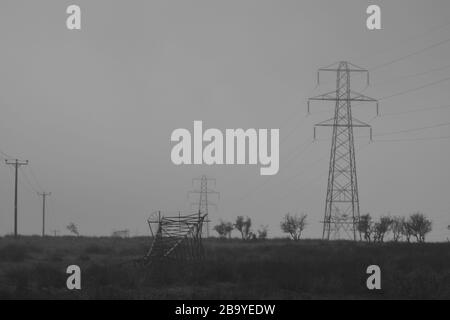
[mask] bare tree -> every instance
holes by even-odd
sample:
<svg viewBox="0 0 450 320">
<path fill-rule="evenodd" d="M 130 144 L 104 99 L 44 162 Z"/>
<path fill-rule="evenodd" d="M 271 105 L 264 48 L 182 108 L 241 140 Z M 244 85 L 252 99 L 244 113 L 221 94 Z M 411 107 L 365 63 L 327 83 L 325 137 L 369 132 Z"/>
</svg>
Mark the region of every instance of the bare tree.
<svg viewBox="0 0 450 320">
<path fill-rule="evenodd" d="M 260 229 L 257 230 L 258 235 L 258 239 L 263 240 L 267 239 L 268 233 L 268 226 L 261 226 Z"/>
<path fill-rule="evenodd" d="M 387 233 L 390 229 L 392 223 L 392 219 L 390 217 L 384 216 L 380 218 L 380 221 L 374 224 L 374 230 L 375 234 L 374 236 L 374 240 L 380 242 L 384 242 L 384 238 Z"/>
<path fill-rule="evenodd" d="M 425 238 L 427 233 L 431 232 L 432 228 L 432 222 L 426 218 L 424 214 L 423 214 L 419 212 L 412 214 L 409 218 L 408 223 L 411 229 L 412 233 L 415 237 L 417 241 L 422 243 L 425 242 Z"/>
<path fill-rule="evenodd" d="M 234 227 L 241 233 L 241 236 L 243 240 L 248 240 L 254 237 L 253 233 L 251 231 L 251 227 L 252 223 L 250 218 L 246 217 L 245 219 L 243 216 L 238 216 L 235 223 Z"/>
<path fill-rule="evenodd" d="M 393 241 L 396 242 L 400 241 L 403 235 L 405 235 L 405 218 L 403 217 L 392 217 L 391 230 L 393 234 Z"/>
<path fill-rule="evenodd" d="M 72 222 L 66 227 L 69 232 L 77 236 L 79 236 L 80 235 L 78 229 L 77 225 L 76 225 Z"/>
<path fill-rule="evenodd" d="M 224 238 L 228 237 L 229 238 L 231 237 L 231 233 L 233 229 L 233 224 L 229 222 L 220 221 L 220 222 L 218 225 L 214 226 L 214 230 L 218 233 L 220 238 Z"/>
<path fill-rule="evenodd" d="M 365 215 L 361 215 L 357 225 L 359 233 L 364 236 L 365 241 L 370 242 L 371 242 L 373 230 L 373 224 L 371 215 L 368 213 Z"/>
<path fill-rule="evenodd" d="M 296 215 L 294 216 L 289 213 L 287 213 L 284 218 L 280 225 L 282 230 L 284 233 L 288 233 L 292 239 L 296 241 L 300 240 L 302 232 L 303 232 L 307 225 L 307 215 L 303 214 L 299 216 Z"/>
<path fill-rule="evenodd" d="M 407 242 L 410 243 L 411 241 L 411 237 L 413 236 L 414 232 L 412 228 L 411 224 L 409 220 L 404 219 L 403 222 L 403 234 L 405 237 Z"/>
</svg>

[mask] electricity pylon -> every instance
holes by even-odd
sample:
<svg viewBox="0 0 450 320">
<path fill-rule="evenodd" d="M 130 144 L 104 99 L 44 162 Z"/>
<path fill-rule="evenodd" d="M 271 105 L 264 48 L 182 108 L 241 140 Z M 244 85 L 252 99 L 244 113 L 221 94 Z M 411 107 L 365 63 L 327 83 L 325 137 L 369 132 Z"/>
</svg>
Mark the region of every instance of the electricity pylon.
<svg viewBox="0 0 450 320">
<path fill-rule="evenodd" d="M 376 102 L 378 115 L 378 101 L 359 93 L 352 91 L 350 77 L 352 73 L 367 73 L 367 85 L 369 85 L 369 71 L 347 62 L 339 62 L 327 67 L 319 69 L 317 77 L 318 85 L 320 84 L 320 72 L 333 72 L 337 73 L 336 84 L 336 90 L 308 99 L 308 114 L 310 107 L 310 101 L 335 101 L 334 118 L 316 124 L 314 128 L 314 139 L 316 135 L 316 127 L 332 127 L 333 131 L 330 157 L 328 181 L 323 228 L 323 239 L 342 239 L 341 231 L 344 231 L 346 237 L 356 241 L 358 237 L 358 225 L 360 217 L 360 213 L 355 154 L 353 127 L 370 128 L 370 137 L 372 141 L 372 129 L 370 125 L 352 117 L 351 103 L 355 101 L 362 102 Z"/>
<path fill-rule="evenodd" d="M 204 251 L 202 241 L 202 231 L 203 225 L 206 215 L 198 213 L 183 215 L 179 212 L 178 215 L 162 215 L 159 211 L 153 213 L 148 222 L 152 236 L 152 243 L 148 252 L 141 262 L 145 265 L 150 265 L 155 262 L 170 259 L 181 261 L 195 261 L 204 258 Z"/>
<path fill-rule="evenodd" d="M 208 188 L 208 181 L 214 182 L 214 187 L 216 184 L 216 180 L 207 178 L 205 174 L 199 178 L 195 178 L 192 180 L 192 184 L 199 181 L 200 183 L 200 189 L 191 191 L 188 193 L 188 197 L 191 194 L 198 194 L 199 196 L 198 202 L 192 203 L 190 207 L 194 207 L 199 213 L 205 216 L 206 228 L 206 236 L 209 237 L 210 226 L 209 225 L 210 220 L 209 217 L 209 207 L 211 206 L 218 207 L 215 203 L 210 202 L 208 198 L 210 194 L 216 195 L 220 198 L 220 193 Z"/>
</svg>

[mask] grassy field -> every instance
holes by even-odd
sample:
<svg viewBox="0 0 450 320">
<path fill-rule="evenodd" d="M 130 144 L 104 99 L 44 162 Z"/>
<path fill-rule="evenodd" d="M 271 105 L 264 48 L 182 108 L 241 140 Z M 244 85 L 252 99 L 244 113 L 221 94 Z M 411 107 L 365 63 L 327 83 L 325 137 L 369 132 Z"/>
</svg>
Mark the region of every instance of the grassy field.
<svg viewBox="0 0 450 320">
<path fill-rule="evenodd" d="M 375 244 L 344 242 L 324 242 L 316 240 L 306 240 L 295 243 L 287 240 L 248 241 L 211 239 L 205 240 L 207 260 L 196 264 L 168 263 L 150 272 L 130 262 L 143 256 L 149 248 L 150 238 L 115 239 L 109 238 L 59 237 L 55 238 L 23 237 L 17 240 L 10 238 L 0 238 L 0 299 L 209 299 L 429 299 L 450 299 L 450 243 L 414 244 L 397 243 Z M 366 290 L 366 267 L 373 264 L 380 265 L 382 272 L 382 290 L 377 292 Z M 72 264 L 80 265 L 82 272 L 82 291 L 70 291 L 66 289 L 66 267 Z"/>
</svg>

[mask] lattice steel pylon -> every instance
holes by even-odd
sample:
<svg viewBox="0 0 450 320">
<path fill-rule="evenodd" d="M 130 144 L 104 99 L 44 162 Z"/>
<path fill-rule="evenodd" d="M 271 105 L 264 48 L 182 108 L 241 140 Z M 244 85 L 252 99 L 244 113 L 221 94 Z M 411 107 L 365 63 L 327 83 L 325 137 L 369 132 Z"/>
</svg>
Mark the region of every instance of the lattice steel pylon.
<svg viewBox="0 0 450 320">
<path fill-rule="evenodd" d="M 353 127 L 365 127 L 370 128 L 370 137 L 372 141 L 372 129 L 370 125 L 352 117 L 351 103 L 355 101 L 364 102 L 376 102 L 377 108 L 377 117 L 379 113 L 378 101 L 359 93 L 352 91 L 350 77 L 352 73 L 367 73 L 367 85 L 369 85 L 369 75 L 368 71 L 348 62 L 343 61 L 318 70 L 317 81 L 320 85 L 320 72 L 337 72 L 336 85 L 336 90 L 308 99 L 308 114 L 310 109 L 310 101 L 335 101 L 334 118 L 319 123 L 314 126 L 314 140 L 316 136 L 316 127 L 332 127 L 333 131 L 330 156 L 328 180 L 323 227 L 323 239 L 342 239 L 341 231 L 343 231 L 347 239 L 357 240 L 360 236 L 358 229 L 358 225 L 360 217 L 359 196 L 358 190 Z"/>
<path fill-rule="evenodd" d="M 209 178 L 205 175 L 203 175 L 199 178 L 194 178 L 192 181 L 193 186 L 195 182 L 198 181 L 200 182 L 200 190 L 193 190 L 188 192 L 188 197 L 192 194 L 199 194 L 198 201 L 191 204 L 191 206 L 197 210 L 206 217 L 206 237 L 209 237 L 209 233 L 210 229 L 209 224 L 210 221 L 209 216 L 209 206 L 213 206 L 217 208 L 217 204 L 211 202 L 208 198 L 209 194 L 213 194 L 218 196 L 220 199 L 220 193 L 214 190 L 208 188 L 208 183 L 209 181 L 213 182 L 215 187 L 216 181 L 217 180 Z"/>
<path fill-rule="evenodd" d="M 177 215 L 162 215 L 161 210 L 154 213 L 148 220 L 149 227 L 153 238 L 151 246 L 143 261 L 144 265 L 148 265 L 155 262 L 169 259 L 176 260 L 198 260 L 204 258 L 204 251 L 202 243 L 202 227 L 206 216 L 200 212 L 195 214 L 181 215 L 181 212 Z M 154 225 L 156 225 L 155 232 L 154 229 Z"/>
</svg>

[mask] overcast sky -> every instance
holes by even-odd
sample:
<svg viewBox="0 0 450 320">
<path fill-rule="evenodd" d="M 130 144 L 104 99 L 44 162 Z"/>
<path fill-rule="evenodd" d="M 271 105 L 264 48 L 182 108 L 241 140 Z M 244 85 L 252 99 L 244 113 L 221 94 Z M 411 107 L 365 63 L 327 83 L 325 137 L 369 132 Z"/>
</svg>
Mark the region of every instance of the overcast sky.
<svg viewBox="0 0 450 320">
<path fill-rule="evenodd" d="M 305 117 L 306 98 L 332 89 L 332 74 L 316 89 L 316 69 L 343 59 L 369 69 L 419 51 L 450 37 L 450 2 L 446 0 L 419 1 L 289 0 L 93 1 L 38 1 L 2 0 L 0 4 L 0 149 L 6 154 L 30 161 L 30 166 L 22 168 L 19 201 L 19 233 L 39 235 L 41 228 L 41 203 L 34 190 L 52 191 L 49 201 L 48 230 L 58 229 L 63 235 L 68 222 L 75 222 L 83 235 L 109 235 L 114 229 L 129 229 L 132 234 L 147 234 L 146 219 L 153 210 L 174 211 L 190 209 L 186 194 L 192 187 L 191 179 L 204 174 L 217 179 L 216 190 L 221 192 L 218 210 L 210 209 L 211 220 L 234 220 L 237 215 L 250 215 L 255 227 L 268 224 L 270 236 L 280 236 L 279 223 L 284 213 L 307 213 L 309 222 L 305 237 L 320 238 L 324 210 L 331 131 L 323 128 L 318 131 L 319 142 L 312 143 L 313 124 L 332 117 L 333 103 L 317 103 L 312 106 L 313 116 Z M 420 210 L 434 221 L 434 230 L 429 240 L 442 241 L 449 237 L 450 213 L 450 139 L 419 140 L 425 138 L 450 136 L 450 126 L 376 137 L 389 141 L 368 143 L 367 131 L 355 131 L 358 146 L 357 163 L 361 213 L 404 215 Z M 179 128 L 192 130 L 193 120 L 203 120 L 205 128 L 280 128 L 280 174 L 269 178 L 260 175 L 257 166 L 174 166 L 170 159 L 172 130 Z M 366 89 L 364 79 L 353 79 L 353 88 L 375 98 L 382 98 L 450 77 L 450 41 L 371 72 L 372 85 Z M 374 135 L 450 122 L 450 108 L 434 108 L 450 104 L 450 80 L 405 94 L 381 100 L 382 117 L 372 120 Z M 13 231 L 13 169 L 3 164 L 0 168 L 0 235 Z M 366 8 L 370 2 L 382 5 L 382 31 L 368 31 L 365 26 Z M 66 6 L 77 3 L 82 8 L 82 31 L 66 30 Z M 354 116 L 368 122 L 376 115 L 374 105 L 354 107 Z M 429 107 L 433 109 L 407 113 L 403 112 Z"/>
</svg>

